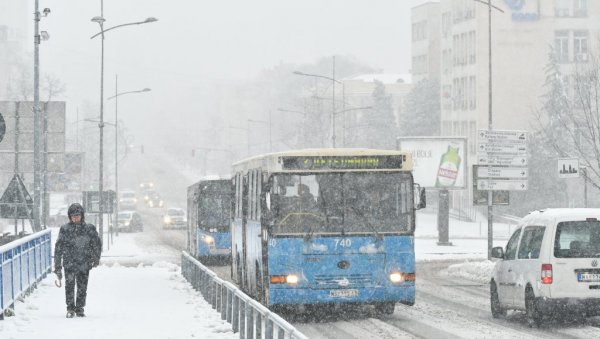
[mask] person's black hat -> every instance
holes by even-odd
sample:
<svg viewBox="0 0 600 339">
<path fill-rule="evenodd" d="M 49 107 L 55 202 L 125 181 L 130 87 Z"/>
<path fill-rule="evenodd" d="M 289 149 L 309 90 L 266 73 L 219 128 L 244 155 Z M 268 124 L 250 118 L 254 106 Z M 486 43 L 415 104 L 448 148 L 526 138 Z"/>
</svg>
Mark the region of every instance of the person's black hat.
<svg viewBox="0 0 600 339">
<path fill-rule="evenodd" d="M 68 216 L 70 220 L 73 215 L 81 215 L 83 221 L 84 215 L 84 209 L 82 205 L 78 203 L 74 203 L 70 205 L 68 209 Z"/>
</svg>

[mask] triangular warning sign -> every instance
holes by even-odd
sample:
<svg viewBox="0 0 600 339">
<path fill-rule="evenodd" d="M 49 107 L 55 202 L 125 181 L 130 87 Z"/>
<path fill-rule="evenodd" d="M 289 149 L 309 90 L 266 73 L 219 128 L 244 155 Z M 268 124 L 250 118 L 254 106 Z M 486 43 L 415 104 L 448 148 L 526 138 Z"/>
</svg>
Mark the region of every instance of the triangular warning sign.
<svg viewBox="0 0 600 339">
<path fill-rule="evenodd" d="M 16 173 L 0 199 L 0 218 L 19 219 L 32 219 L 33 204 L 33 200 L 29 194 L 22 180 Z"/>
</svg>

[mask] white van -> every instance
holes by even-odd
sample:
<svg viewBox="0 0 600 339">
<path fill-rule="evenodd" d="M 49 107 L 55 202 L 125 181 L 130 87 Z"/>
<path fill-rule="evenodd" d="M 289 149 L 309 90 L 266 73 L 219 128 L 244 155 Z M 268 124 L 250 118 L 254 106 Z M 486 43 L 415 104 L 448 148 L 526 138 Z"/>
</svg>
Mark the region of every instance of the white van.
<svg viewBox="0 0 600 339">
<path fill-rule="evenodd" d="M 492 257 L 502 259 L 495 264 L 490 284 L 491 311 L 494 318 L 506 315 L 506 309 L 525 310 L 531 324 L 539 325 L 543 316 L 553 314 L 570 314 L 582 319 L 586 316 L 600 315 L 600 209 L 547 209 L 529 213 L 523 218 L 507 243 L 505 251 L 502 247 L 492 248 Z"/>
</svg>

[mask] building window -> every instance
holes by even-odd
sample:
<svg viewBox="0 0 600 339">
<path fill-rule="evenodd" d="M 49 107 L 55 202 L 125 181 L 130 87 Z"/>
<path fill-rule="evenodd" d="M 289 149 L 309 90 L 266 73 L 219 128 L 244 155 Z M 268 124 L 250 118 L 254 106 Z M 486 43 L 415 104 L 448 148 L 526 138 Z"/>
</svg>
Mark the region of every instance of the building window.
<svg viewBox="0 0 600 339">
<path fill-rule="evenodd" d="M 573 11 L 573 16 L 576 17 L 587 17 L 587 0 L 574 0 Z"/>
<path fill-rule="evenodd" d="M 555 16 L 558 17 L 569 17 L 570 15 L 570 4 L 572 0 L 555 0 Z"/>
<path fill-rule="evenodd" d="M 555 60 L 558 62 L 568 62 L 569 58 L 569 31 L 555 31 L 555 41 L 554 48 Z"/>
<path fill-rule="evenodd" d="M 474 76 L 470 76 L 468 80 L 469 92 L 469 110 L 475 110 L 476 108 L 476 94 L 477 96 L 476 87 L 476 77 Z"/>
<path fill-rule="evenodd" d="M 574 31 L 574 54 L 576 62 L 588 62 L 588 31 Z"/>
<path fill-rule="evenodd" d="M 475 64 L 476 62 L 476 31 L 472 31 L 468 33 L 469 40 L 468 38 L 469 46 L 469 64 Z"/>
<path fill-rule="evenodd" d="M 449 35 L 451 30 L 451 24 L 452 24 L 451 20 L 451 16 L 452 16 L 451 12 L 446 12 L 442 13 L 442 24 L 441 22 L 442 28 L 441 26 L 442 32 L 442 37 L 446 39 Z"/>
<path fill-rule="evenodd" d="M 419 21 L 421 22 L 413 23 L 412 26 L 412 41 L 419 41 L 424 40 L 427 38 L 426 29 L 427 25 L 427 21 Z"/>
</svg>

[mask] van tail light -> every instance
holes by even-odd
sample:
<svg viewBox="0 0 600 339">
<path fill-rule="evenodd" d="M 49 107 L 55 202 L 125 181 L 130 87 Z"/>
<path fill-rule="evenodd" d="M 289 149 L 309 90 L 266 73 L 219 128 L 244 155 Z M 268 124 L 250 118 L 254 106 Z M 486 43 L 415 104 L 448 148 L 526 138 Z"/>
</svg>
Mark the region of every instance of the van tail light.
<svg viewBox="0 0 600 339">
<path fill-rule="evenodd" d="M 550 264 L 542 264 L 541 271 L 541 280 L 542 284 L 552 284 L 553 280 L 553 276 L 552 265 Z"/>
</svg>

